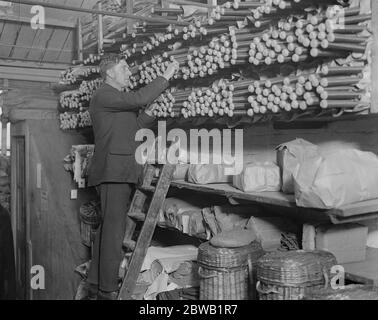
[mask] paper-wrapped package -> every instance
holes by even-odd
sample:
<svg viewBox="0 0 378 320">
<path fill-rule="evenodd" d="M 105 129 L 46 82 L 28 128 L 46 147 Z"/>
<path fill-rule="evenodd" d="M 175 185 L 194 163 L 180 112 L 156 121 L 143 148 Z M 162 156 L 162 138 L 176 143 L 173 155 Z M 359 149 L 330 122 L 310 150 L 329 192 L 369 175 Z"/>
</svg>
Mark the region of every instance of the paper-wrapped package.
<svg viewBox="0 0 378 320">
<path fill-rule="evenodd" d="M 243 229 L 247 224 L 251 214 L 260 213 L 261 211 L 260 207 L 255 206 L 243 207 L 226 205 L 224 206 L 215 206 L 203 208 L 202 213 L 205 226 L 209 232 L 212 237 L 222 232 L 229 231 L 235 229 Z"/>
<path fill-rule="evenodd" d="M 192 183 L 199 184 L 206 184 L 227 183 L 232 183 L 232 176 L 225 175 L 225 165 L 208 164 L 206 165 L 190 165 L 188 172 L 188 181 Z"/>
<path fill-rule="evenodd" d="M 162 210 L 162 214 L 167 224 L 177 228 L 181 229 L 180 221 L 180 217 L 184 212 L 189 211 L 196 211 L 201 212 L 202 208 L 194 204 L 194 201 L 186 201 L 181 199 L 175 198 L 167 198 L 164 202 Z M 193 199 L 188 199 L 191 200 Z"/>
<path fill-rule="evenodd" d="M 186 180 L 189 168 L 189 164 L 178 164 L 177 166 L 176 164 L 175 170 L 173 174 L 173 180 L 176 181 L 182 181 Z"/>
<path fill-rule="evenodd" d="M 294 194 L 294 189 L 293 176 L 298 170 L 301 163 L 308 157 L 312 157 L 319 154 L 318 147 L 311 143 L 302 139 L 295 139 L 293 141 L 279 145 L 276 149 L 277 151 L 277 163 L 281 170 L 282 178 L 282 192 L 289 194 Z"/>
<path fill-rule="evenodd" d="M 281 191 L 281 183 L 280 168 L 276 164 L 269 162 L 261 163 L 257 162 L 255 163 L 251 163 L 246 165 L 241 174 L 233 177 L 233 186 L 245 192 L 258 192 Z"/>
<path fill-rule="evenodd" d="M 324 209 L 338 208 L 345 205 L 357 202 L 378 198 L 378 157 L 374 154 L 370 152 L 364 152 L 353 149 L 341 150 L 336 152 L 322 156 L 319 155 L 305 160 L 301 165 L 298 172 L 294 177 L 295 194 L 297 206 Z"/>
<path fill-rule="evenodd" d="M 258 217 L 252 216 L 249 220 L 246 228 L 252 230 L 256 236 L 257 240 L 262 244 L 263 249 L 268 251 L 273 250 L 280 248 L 281 244 L 282 234 L 287 233 L 297 233 L 298 229 L 297 225 L 290 220 L 285 217 L 269 216 L 262 216 Z"/>
</svg>

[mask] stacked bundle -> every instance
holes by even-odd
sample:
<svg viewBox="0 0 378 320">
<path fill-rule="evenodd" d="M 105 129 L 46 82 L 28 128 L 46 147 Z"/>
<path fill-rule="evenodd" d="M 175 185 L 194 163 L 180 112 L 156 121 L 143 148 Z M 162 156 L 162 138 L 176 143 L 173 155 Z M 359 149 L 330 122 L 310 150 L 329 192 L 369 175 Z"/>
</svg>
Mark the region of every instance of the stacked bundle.
<svg viewBox="0 0 378 320">
<path fill-rule="evenodd" d="M 90 77 L 98 77 L 99 71 L 99 67 L 97 66 L 80 66 L 76 67 L 73 67 L 61 73 L 62 82 L 70 84 L 74 84 L 81 81 L 85 81 L 83 80 Z"/>
<path fill-rule="evenodd" d="M 277 77 L 259 81 L 243 80 L 232 82 L 218 81 L 209 88 L 203 88 L 190 91 L 169 91 L 158 98 L 155 104 L 155 115 L 159 117 L 176 117 L 181 115 L 185 118 L 200 116 L 214 117 L 215 115 L 232 117 L 238 115 L 246 115 L 250 117 L 269 114 L 281 117 L 283 112 L 299 111 L 301 116 L 328 112 L 334 114 L 342 112 L 346 109 L 357 111 L 363 111 L 369 108 L 368 94 L 362 83 L 365 70 L 365 65 L 353 59 L 350 64 L 345 62 L 345 66 L 334 66 L 330 64 L 319 66 L 314 73 L 302 72 L 297 76 Z"/>
<path fill-rule="evenodd" d="M 369 0 L 361 0 L 352 7 L 345 3 L 335 6 L 336 2 L 332 0 L 323 0 L 316 3 L 308 0 L 268 0 L 241 2 L 236 0 L 218 6 L 177 0 L 164 7 L 155 5 L 144 7 L 149 16 L 160 19 L 134 24 L 134 33 L 107 41 L 103 52 L 120 52 L 127 60 L 133 72 L 129 89 L 136 89 L 149 83 L 162 74 L 170 61 L 178 61 L 181 67 L 174 78 L 173 86 L 160 96 L 154 104 L 154 112 L 157 117 L 189 118 L 201 116 L 207 118 L 242 117 L 243 121 L 290 120 L 305 116 L 338 116 L 347 112 L 356 113 L 367 112 L 370 107 L 370 88 L 368 84 L 370 75 L 370 49 L 371 37 L 370 26 L 371 14 Z"/>
<path fill-rule="evenodd" d="M 65 130 L 70 129 L 82 128 L 91 126 L 91 122 L 88 110 L 90 100 L 93 94 L 102 83 L 102 79 L 96 79 L 88 81 L 82 81 L 78 90 L 67 91 L 63 92 L 60 96 L 60 112 L 61 110 L 60 119 L 60 127 Z"/>
</svg>

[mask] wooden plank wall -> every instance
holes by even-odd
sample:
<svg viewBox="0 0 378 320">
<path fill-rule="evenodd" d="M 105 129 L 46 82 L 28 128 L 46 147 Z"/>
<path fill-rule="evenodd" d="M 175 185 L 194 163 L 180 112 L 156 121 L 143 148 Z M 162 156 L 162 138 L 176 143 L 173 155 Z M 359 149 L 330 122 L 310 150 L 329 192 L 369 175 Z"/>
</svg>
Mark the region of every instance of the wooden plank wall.
<svg viewBox="0 0 378 320">
<path fill-rule="evenodd" d="M 319 145 L 323 151 L 330 151 L 342 148 L 356 148 L 365 151 L 370 151 L 378 154 L 378 125 L 377 127 L 378 118 L 374 117 L 363 120 L 347 121 L 343 121 L 331 123 L 320 129 L 310 129 L 278 130 L 274 129 L 272 125 L 253 127 L 244 130 L 244 141 L 245 161 L 258 161 L 275 160 L 275 147 L 282 143 L 290 141 L 296 138 L 302 138 Z"/>
<path fill-rule="evenodd" d="M 64 170 L 62 160 L 68 153 L 72 145 L 86 142 L 78 134 L 67 134 L 59 130 L 56 119 L 53 120 L 27 120 L 27 124 L 30 135 L 30 149 L 29 172 L 28 177 L 30 191 L 27 195 L 27 204 L 30 214 L 30 230 L 33 255 L 32 259 L 33 265 L 40 265 L 45 268 L 46 276 L 46 290 L 33 291 L 33 299 L 37 300 L 44 299 L 73 299 L 80 279 L 81 278 L 73 272 L 76 267 L 88 259 L 88 250 L 81 244 L 79 214 L 79 206 L 91 198 L 91 194 L 87 192 L 81 192 L 78 200 L 70 200 L 70 190 L 76 188 L 69 173 Z M 42 165 L 41 188 L 37 186 L 37 164 Z"/>
<path fill-rule="evenodd" d="M 373 17 L 372 24 L 372 29 L 374 33 L 373 35 L 372 56 L 372 81 L 373 85 L 372 90 L 372 98 L 375 103 L 372 107 L 372 112 L 377 113 L 378 113 L 378 72 L 376 72 L 378 69 L 378 1 L 374 0 L 370 0 L 372 1 L 372 13 Z"/>
<path fill-rule="evenodd" d="M 26 166 L 27 186 L 28 190 L 26 202 L 31 242 L 31 256 L 30 265 L 40 265 L 45 268 L 46 276 L 46 290 L 32 291 L 32 299 L 37 300 L 73 299 L 76 292 L 80 277 L 74 273 L 75 268 L 89 259 L 89 250 L 81 243 L 79 209 L 82 204 L 94 198 L 94 190 L 80 190 L 78 200 L 70 200 L 70 191 L 77 188 L 70 174 L 64 170 L 63 159 L 70 151 L 72 145 L 86 143 L 84 137 L 76 133 L 68 133 L 60 130 L 57 109 L 57 98 L 53 93 L 49 84 L 45 84 L 22 81 L 11 81 L 13 89 L 5 101 L 11 106 L 12 132 L 19 134 L 26 135 L 28 160 Z M 37 175 L 39 163 L 42 167 L 40 180 Z M 37 183 L 39 179 L 41 183 L 39 187 Z"/>
</svg>

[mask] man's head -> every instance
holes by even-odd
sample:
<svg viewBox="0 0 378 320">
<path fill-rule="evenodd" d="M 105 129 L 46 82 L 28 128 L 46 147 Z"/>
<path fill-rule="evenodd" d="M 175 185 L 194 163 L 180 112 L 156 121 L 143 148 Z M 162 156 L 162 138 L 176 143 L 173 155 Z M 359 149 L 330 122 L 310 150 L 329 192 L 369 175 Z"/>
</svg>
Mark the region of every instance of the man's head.
<svg viewBox="0 0 378 320">
<path fill-rule="evenodd" d="M 129 67 L 125 60 L 116 54 L 108 54 L 102 58 L 100 65 L 100 73 L 103 79 L 114 82 L 123 88 L 129 84 L 129 78 L 131 74 Z"/>
</svg>

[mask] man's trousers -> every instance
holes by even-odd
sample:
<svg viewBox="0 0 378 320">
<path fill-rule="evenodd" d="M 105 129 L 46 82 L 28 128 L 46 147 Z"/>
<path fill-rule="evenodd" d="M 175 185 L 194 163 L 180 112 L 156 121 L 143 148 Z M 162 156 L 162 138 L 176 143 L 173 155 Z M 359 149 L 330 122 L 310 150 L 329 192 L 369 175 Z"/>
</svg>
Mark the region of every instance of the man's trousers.
<svg viewBox="0 0 378 320">
<path fill-rule="evenodd" d="M 124 183 L 104 183 L 98 187 L 100 195 L 102 216 L 102 222 L 96 234 L 91 265 L 88 275 L 88 283 L 98 286 L 101 291 L 108 292 L 118 291 L 119 286 L 118 281 L 119 267 L 123 257 L 122 245 L 125 232 L 127 217 L 127 211 L 129 207 L 131 194 L 133 190 L 133 185 Z"/>
</svg>

